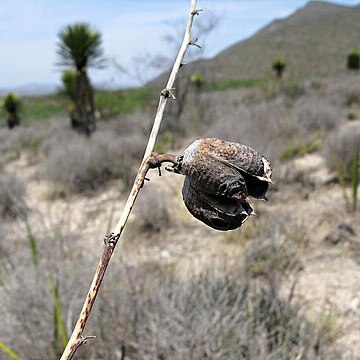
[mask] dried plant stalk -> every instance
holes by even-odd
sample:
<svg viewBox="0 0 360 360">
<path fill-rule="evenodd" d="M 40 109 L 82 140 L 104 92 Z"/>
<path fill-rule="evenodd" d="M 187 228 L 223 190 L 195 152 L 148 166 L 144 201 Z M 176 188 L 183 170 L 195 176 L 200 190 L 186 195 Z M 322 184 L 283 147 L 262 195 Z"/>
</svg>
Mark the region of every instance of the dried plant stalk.
<svg viewBox="0 0 360 360">
<path fill-rule="evenodd" d="M 115 247 L 125 226 L 141 187 L 142 187 L 146 174 L 150 167 L 149 160 L 152 154 L 164 112 L 168 99 L 172 96 L 173 86 L 187 49 L 189 45 L 196 45 L 196 42 L 191 39 L 191 32 L 194 16 L 199 14 L 196 8 L 196 0 L 191 0 L 190 11 L 183 41 L 177 56 L 168 81 L 166 87 L 161 93 L 159 102 L 153 126 L 147 145 L 142 162 L 140 166 L 131 191 L 118 222 L 115 227 L 113 233 L 105 238 L 105 242 L 103 250 L 98 266 L 82 309 L 72 334 L 60 360 L 66 360 L 71 359 L 80 345 L 87 341 L 90 337 L 83 337 L 83 333 L 86 325 L 93 305 Z"/>
</svg>

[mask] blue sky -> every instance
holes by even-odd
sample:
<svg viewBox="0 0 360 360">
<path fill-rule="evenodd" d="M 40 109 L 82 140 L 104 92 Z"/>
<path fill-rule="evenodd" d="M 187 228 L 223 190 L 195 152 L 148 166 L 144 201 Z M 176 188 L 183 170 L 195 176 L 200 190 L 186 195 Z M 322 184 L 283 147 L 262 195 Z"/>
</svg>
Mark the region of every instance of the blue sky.
<svg viewBox="0 0 360 360">
<path fill-rule="evenodd" d="M 56 67 L 56 36 L 61 26 L 79 21 L 89 22 L 103 34 L 105 57 L 114 58 L 124 67 L 131 67 L 135 56 L 159 53 L 168 54 L 169 50 L 163 39 L 169 28 L 167 24 L 181 20 L 186 21 L 189 5 L 189 0 L 135 0 L 131 1 L 119 0 L 17 0 L 9 1 L 1 0 L 0 5 L 0 88 L 10 88 L 29 83 L 59 83 L 60 72 Z M 221 16 L 221 20 L 215 32 L 208 38 L 205 56 L 212 56 L 234 43 L 249 36 L 275 18 L 286 17 L 308 1 L 302 0 L 198 0 L 198 7 L 204 9 L 203 18 L 207 13 L 215 13 Z M 126 84 L 129 80 L 121 76 L 112 66 L 104 70 L 90 70 L 91 79 L 98 83 L 113 82 Z M 343 0 L 342 4 L 352 5 L 358 4 L 360 0 Z"/>
</svg>

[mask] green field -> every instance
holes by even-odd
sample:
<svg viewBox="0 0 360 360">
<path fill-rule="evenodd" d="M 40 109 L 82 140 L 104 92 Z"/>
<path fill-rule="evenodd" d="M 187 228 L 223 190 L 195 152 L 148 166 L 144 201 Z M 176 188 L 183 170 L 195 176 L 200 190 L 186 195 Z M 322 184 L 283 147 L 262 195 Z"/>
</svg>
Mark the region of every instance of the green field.
<svg viewBox="0 0 360 360">
<path fill-rule="evenodd" d="M 131 114 L 158 99 L 158 93 L 153 88 L 149 87 L 138 88 L 112 91 L 96 91 L 95 98 L 96 109 L 100 115 L 100 119 L 105 120 L 118 115 Z M 66 116 L 68 110 L 71 105 L 69 100 L 62 95 L 56 93 L 56 95 L 29 97 L 23 97 L 20 114 L 22 124 L 29 125 L 33 122 L 59 116 Z M 255 87 L 264 83 L 269 80 L 266 78 L 237 79 L 213 81 L 205 84 L 204 91 L 208 92 L 215 91 L 225 91 L 230 89 Z M 5 124 L 7 116 L 4 110 L 0 108 L 0 123 Z"/>
<path fill-rule="evenodd" d="M 102 119 L 106 119 L 116 115 L 132 113 L 143 106 L 148 102 L 152 100 L 156 95 L 152 88 L 141 88 L 112 91 L 97 91 L 95 94 L 96 109 L 100 112 Z M 21 107 L 20 116 L 24 125 L 28 125 L 36 121 L 58 116 L 66 116 L 70 103 L 63 95 L 51 95 L 49 96 L 25 97 L 21 99 L 22 103 Z M 0 111 L 0 122 L 4 124 L 7 117 L 5 112 L 2 108 Z"/>
</svg>

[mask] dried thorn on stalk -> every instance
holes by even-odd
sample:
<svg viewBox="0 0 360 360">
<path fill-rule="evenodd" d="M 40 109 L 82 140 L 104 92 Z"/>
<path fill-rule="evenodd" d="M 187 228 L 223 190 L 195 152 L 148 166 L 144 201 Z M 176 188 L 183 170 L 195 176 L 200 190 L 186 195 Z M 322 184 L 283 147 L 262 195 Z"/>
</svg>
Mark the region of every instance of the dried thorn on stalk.
<svg viewBox="0 0 360 360">
<path fill-rule="evenodd" d="M 163 89 L 161 92 L 161 96 L 165 98 L 167 98 L 165 99 L 172 97 L 170 98 L 176 99 L 175 95 L 174 94 L 175 89 L 173 88 L 169 89 Z"/>
<path fill-rule="evenodd" d="M 70 358 L 74 355 L 77 350 L 81 345 L 86 344 L 89 339 L 96 339 L 96 336 L 92 335 L 88 335 L 90 336 L 80 336 L 80 337 L 77 342 L 72 351 L 70 354 Z"/>
<path fill-rule="evenodd" d="M 111 246 L 115 246 L 120 236 L 120 234 L 114 234 L 113 232 L 105 236 L 104 241 L 104 243 L 109 245 Z"/>
<path fill-rule="evenodd" d="M 197 45 L 198 38 L 194 39 L 196 40 L 191 40 L 189 41 L 189 45 L 199 47 L 197 48 L 201 49 L 201 47 L 198 43 Z"/>
<path fill-rule="evenodd" d="M 191 15 L 195 16 L 196 15 L 200 15 L 200 11 L 201 12 L 204 10 L 202 9 L 198 9 L 193 11 L 192 10 Z"/>
</svg>

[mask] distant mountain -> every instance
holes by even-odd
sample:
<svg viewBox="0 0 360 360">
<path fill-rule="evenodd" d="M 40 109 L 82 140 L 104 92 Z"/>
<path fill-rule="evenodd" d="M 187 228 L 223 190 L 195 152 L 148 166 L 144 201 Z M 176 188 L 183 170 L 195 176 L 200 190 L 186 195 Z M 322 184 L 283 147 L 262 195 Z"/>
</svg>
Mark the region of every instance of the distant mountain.
<svg viewBox="0 0 360 360">
<path fill-rule="evenodd" d="M 23 85 L 10 88 L 4 88 L 0 89 L 0 97 L 2 97 L 5 93 L 10 92 L 14 92 L 18 94 L 18 95 L 27 96 L 37 96 L 48 95 L 56 92 L 58 88 L 58 86 L 54 84 L 45 84 L 29 83 Z"/>
<path fill-rule="evenodd" d="M 263 28 L 251 37 L 228 48 L 212 59 L 200 61 L 197 65 L 210 77 L 222 79 L 227 78 L 243 78 L 267 76 L 271 73 L 271 64 L 277 58 L 283 58 L 288 66 L 286 72 L 292 75 L 326 75 L 335 73 L 345 69 L 347 54 L 353 50 L 360 50 L 360 5 L 351 7 L 320 1 L 311 1 L 288 17 L 280 20 L 275 20 Z M 187 70 L 191 72 L 191 67 Z"/>
</svg>

